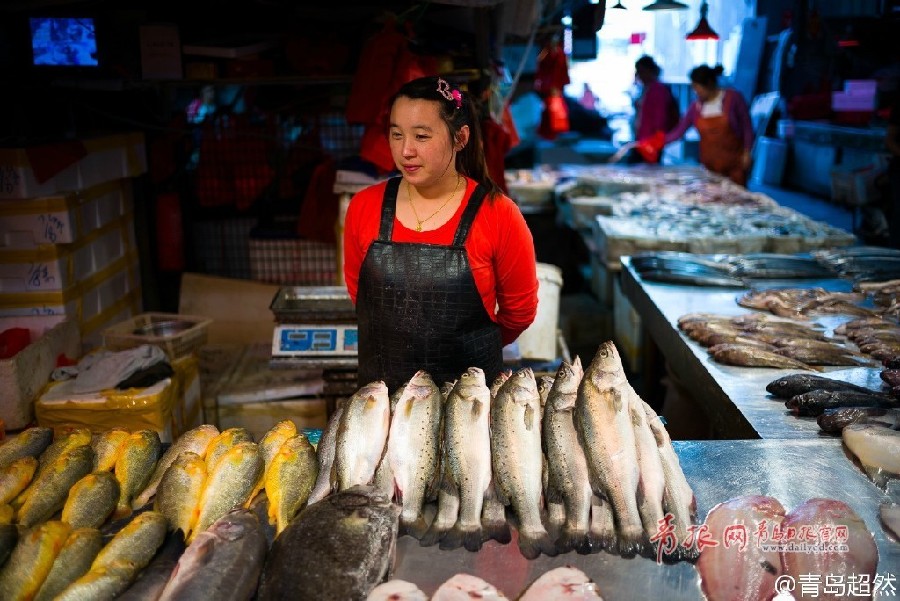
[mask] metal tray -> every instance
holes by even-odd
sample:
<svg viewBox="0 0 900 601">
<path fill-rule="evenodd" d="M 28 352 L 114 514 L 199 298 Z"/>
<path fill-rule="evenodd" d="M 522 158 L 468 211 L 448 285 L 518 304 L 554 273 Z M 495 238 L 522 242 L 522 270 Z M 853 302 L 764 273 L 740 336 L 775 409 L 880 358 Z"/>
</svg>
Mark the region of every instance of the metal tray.
<svg viewBox="0 0 900 601">
<path fill-rule="evenodd" d="M 280 288 L 269 305 L 278 323 L 321 322 L 356 322 L 355 308 L 351 301 L 348 291 L 345 286 L 289 286 Z"/>
</svg>

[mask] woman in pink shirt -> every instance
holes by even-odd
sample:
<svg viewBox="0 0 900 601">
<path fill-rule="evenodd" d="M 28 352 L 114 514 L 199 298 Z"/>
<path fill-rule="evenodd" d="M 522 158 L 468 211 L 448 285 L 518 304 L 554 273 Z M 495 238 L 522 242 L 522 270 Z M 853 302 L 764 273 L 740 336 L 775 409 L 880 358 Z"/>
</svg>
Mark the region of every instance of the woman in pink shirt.
<svg viewBox="0 0 900 601">
<path fill-rule="evenodd" d="M 645 55 L 636 61 L 635 66 L 637 79 L 642 83 L 643 91 L 638 101 L 637 119 L 635 128 L 637 141 L 649 138 L 658 131 L 666 133 L 678 123 L 680 116 L 677 104 L 668 86 L 659 80 L 661 69 L 652 57 Z"/>
</svg>

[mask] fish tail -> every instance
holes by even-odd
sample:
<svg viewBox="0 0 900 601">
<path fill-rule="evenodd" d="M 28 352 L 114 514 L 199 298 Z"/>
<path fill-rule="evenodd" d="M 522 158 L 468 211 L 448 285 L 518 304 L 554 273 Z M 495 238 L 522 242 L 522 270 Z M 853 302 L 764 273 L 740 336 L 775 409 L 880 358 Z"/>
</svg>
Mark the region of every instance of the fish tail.
<svg viewBox="0 0 900 601">
<path fill-rule="evenodd" d="M 439 543 L 447 532 L 433 522 L 426 532 L 419 538 L 419 545 L 425 547 L 432 546 Z"/>
<path fill-rule="evenodd" d="M 466 535 L 466 531 L 460 528 L 458 524 L 447 531 L 440 540 L 439 545 L 440 549 L 445 550 L 449 550 L 456 549 L 463 546 Z M 480 549 L 480 530 L 478 534 Z"/>
<path fill-rule="evenodd" d="M 556 556 L 558 552 L 554 542 L 546 531 L 540 531 L 532 533 L 528 533 L 519 531 L 519 548 L 522 555 L 527 559 L 534 559 L 543 553 L 544 554 L 551 557 Z"/>
<path fill-rule="evenodd" d="M 121 519 L 126 518 L 132 515 L 133 511 L 131 506 L 127 502 L 123 504 L 122 503 L 118 504 L 112 516 L 112 519 Z"/>
<path fill-rule="evenodd" d="M 580 554 L 590 554 L 592 551 L 592 545 L 586 530 L 581 530 L 570 527 L 567 525 L 562 528 L 559 536 L 555 542 L 556 550 L 561 554 L 574 550 Z"/>
<path fill-rule="evenodd" d="M 640 555 L 643 551 L 645 546 L 645 536 L 642 529 L 632 529 L 624 529 L 618 533 L 617 542 L 618 550 L 620 554 L 626 557 L 631 557 L 636 555 Z"/>
<path fill-rule="evenodd" d="M 482 532 L 483 540 L 494 540 L 501 544 L 509 544 L 512 539 L 510 528 L 507 522 L 482 522 Z"/>
<path fill-rule="evenodd" d="M 402 520 L 400 524 L 399 535 L 401 536 L 406 534 L 418 540 L 421 540 L 428 530 L 428 524 L 421 514 L 412 520 Z"/>
<path fill-rule="evenodd" d="M 588 542 L 591 553 L 597 553 L 604 551 L 614 554 L 618 554 L 618 542 L 617 538 L 613 532 L 601 532 L 591 530 L 588 535 Z"/>
</svg>

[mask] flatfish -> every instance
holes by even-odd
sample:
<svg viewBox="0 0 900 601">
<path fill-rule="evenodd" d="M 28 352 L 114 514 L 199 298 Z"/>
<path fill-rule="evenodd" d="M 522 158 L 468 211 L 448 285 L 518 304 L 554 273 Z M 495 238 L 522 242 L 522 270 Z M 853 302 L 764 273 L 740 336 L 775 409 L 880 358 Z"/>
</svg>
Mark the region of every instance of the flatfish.
<svg viewBox="0 0 900 601">
<path fill-rule="evenodd" d="M 398 534 L 400 508 L 373 485 L 357 485 L 330 495 L 322 500 L 303 509 L 274 541 L 264 567 L 257 597 L 259 601 L 280 600 L 364 600 L 375 587 L 383 581 L 392 563 Z"/>
</svg>

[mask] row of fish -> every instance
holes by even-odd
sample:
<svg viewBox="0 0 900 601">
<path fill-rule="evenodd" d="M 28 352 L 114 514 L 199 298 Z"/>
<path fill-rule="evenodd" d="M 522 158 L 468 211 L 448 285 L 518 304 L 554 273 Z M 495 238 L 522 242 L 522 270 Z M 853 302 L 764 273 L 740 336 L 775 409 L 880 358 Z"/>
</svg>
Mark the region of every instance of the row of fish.
<svg viewBox="0 0 900 601">
<path fill-rule="evenodd" d="M 862 353 L 871 357 L 888 367 L 891 360 L 900 356 L 900 326 L 895 321 L 881 317 L 866 317 L 849 320 L 841 324 L 834 329 L 835 336 L 840 336 L 853 343 Z M 898 365 L 893 367 L 900 367 L 900 361 Z"/>
<path fill-rule="evenodd" d="M 844 445 L 873 482 L 884 487 L 889 479 L 900 478 L 900 400 L 892 396 L 844 381 L 816 375 L 800 373 L 787 375 L 771 381 L 765 389 L 776 398 L 785 399 L 785 405 L 796 415 L 816 417 L 819 427 L 826 432 L 840 434 Z"/>
<path fill-rule="evenodd" d="M 712 539 L 720 543 L 704 547 L 696 564 L 701 580 L 702 591 L 709 601 L 721 601 L 771 599 L 780 589 L 775 586 L 783 577 L 792 577 L 798 588 L 808 575 L 852 575 L 864 582 L 874 582 L 879 556 L 874 537 L 865 523 L 849 505 L 837 500 L 822 498 L 809 499 L 789 511 L 774 497 L 761 495 L 746 495 L 718 504 L 710 510 L 704 523 Z M 815 596 L 821 598 L 847 598 L 843 596 L 829 596 L 827 591 L 820 597 L 817 589 Z"/>
<path fill-rule="evenodd" d="M 367 596 L 367 601 L 461 601 L 474 598 L 483 599 L 506 600 L 507 596 L 493 585 L 481 578 L 468 573 L 461 573 L 453 576 L 441 584 L 430 597 L 413 583 L 398 579 L 393 579 L 379 585 Z M 536 578 L 522 593 L 515 597 L 516 601 L 576 600 L 585 601 L 592 600 L 603 601 L 598 586 L 582 571 L 570 565 L 551 569 Z"/>
<path fill-rule="evenodd" d="M 872 360 L 828 337 L 822 329 L 812 324 L 802 323 L 761 313 L 751 313 L 734 316 L 705 313 L 689 313 L 678 318 L 678 327 L 689 337 L 707 348 L 710 356 L 719 363 L 749 367 L 769 367 L 783 369 L 800 369 L 810 371 L 822 371 L 820 366 L 831 365 L 854 366 L 871 364 Z"/>
<path fill-rule="evenodd" d="M 554 377 L 537 382 L 531 368 L 504 372 L 489 386 L 480 368 L 468 368 L 455 383 L 445 383 L 445 395 L 427 373 L 421 370 L 391 395 L 380 380 L 361 387 L 331 419 L 318 445 L 319 479 L 307 502 L 312 505 L 336 491 L 373 483 L 392 497 L 401 508 L 400 533 L 418 538 L 421 545 L 478 550 L 485 540 L 511 541 L 510 523 L 515 523 L 520 551 L 527 558 L 575 550 L 585 554 L 602 550 L 630 555 L 656 550 L 652 540 L 667 513 L 672 515 L 680 541 L 694 522 L 695 501 L 660 417 L 635 392 L 628 383 L 615 345 L 610 340 L 602 344 L 584 372 L 579 359 L 561 364 Z M 668 560 L 691 559 L 692 549 L 677 549 Z"/>
<path fill-rule="evenodd" d="M 829 291 L 821 287 L 788 287 L 786 288 L 766 288 L 749 290 L 737 299 L 738 305 L 757 310 L 768 311 L 777 316 L 796 319 L 809 319 L 812 315 L 839 314 L 866 317 L 876 317 L 876 312 L 860 305 L 867 300 L 867 294 L 860 292 L 845 292 Z"/>
</svg>

